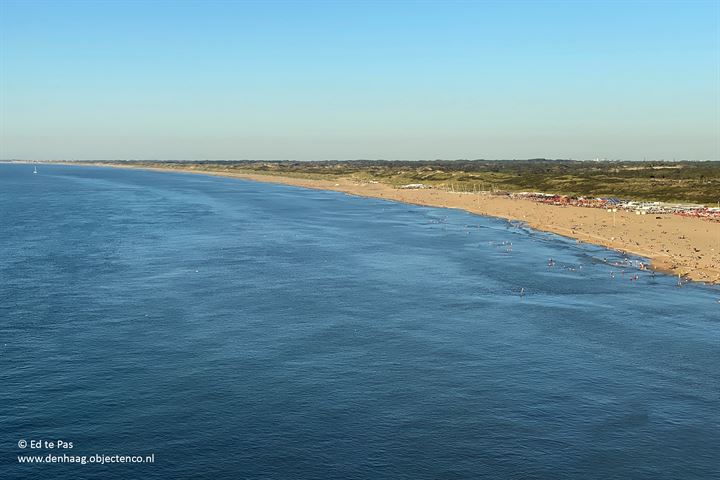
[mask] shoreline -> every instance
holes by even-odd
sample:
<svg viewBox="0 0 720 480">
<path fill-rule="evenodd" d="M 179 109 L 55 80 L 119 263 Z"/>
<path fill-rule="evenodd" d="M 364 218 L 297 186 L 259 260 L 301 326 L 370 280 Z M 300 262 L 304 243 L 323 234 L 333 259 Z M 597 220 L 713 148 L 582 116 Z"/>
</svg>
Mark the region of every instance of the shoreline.
<svg viewBox="0 0 720 480">
<path fill-rule="evenodd" d="M 633 254 L 649 259 L 653 270 L 680 276 L 691 280 L 720 285 L 720 223 L 700 219 L 667 214 L 639 216 L 624 210 L 610 215 L 606 210 L 586 207 L 549 205 L 524 199 L 500 197 L 481 193 L 449 192 L 432 188 L 412 190 L 398 189 L 382 183 L 360 183 L 349 179 L 321 180 L 282 176 L 182 168 L 142 167 L 111 163 L 57 162 L 43 162 L 52 164 L 93 166 L 208 175 L 242 179 L 252 181 L 290 185 L 309 189 L 336 191 L 358 196 L 383 199 L 424 206 L 461 209 L 473 214 L 519 221 L 536 230 L 553 233 L 579 241 Z"/>
</svg>

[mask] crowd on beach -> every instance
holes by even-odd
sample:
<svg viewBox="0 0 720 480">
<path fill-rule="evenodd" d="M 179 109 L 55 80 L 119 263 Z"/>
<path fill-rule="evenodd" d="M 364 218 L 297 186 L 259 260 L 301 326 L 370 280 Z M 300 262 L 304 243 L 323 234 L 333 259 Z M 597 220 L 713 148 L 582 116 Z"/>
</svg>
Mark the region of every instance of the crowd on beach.
<svg viewBox="0 0 720 480">
<path fill-rule="evenodd" d="M 496 191 L 488 192 L 460 190 L 455 190 L 452 186 L 448 188 L 440 188 L 454 192 L 465 194 L 490 193 L 496 196 L 525 199 L 546 204 L 564 206 L 575 206 L 613 210 L 621 210 L 633 212 L 639 215 L 652 214 L 669 214 L 706 219 L 720 222 L 720 201 L 717 207 L 710 207 L 702 205 L 674 204 L 659 202 L 643 202 L 623 200 L 615 197 L 589 197 L 552 194 L 537 192 L 518 192 Z M 402 189 L 416 189 L 439 188 L 421 184 L 408 184 L 398 187 Z"/>
<path fill-rule="evenodd" d="M 720 222 L 720 207 L 708 207 L 700 205 L 691 205 L 669 204 L 661 202 L 643 202 L 627 201 L 615 198 L 592 198 L 530 192 L 521 192 L 519 193 L 506 193 L 509 197 L 526 199 L 542 203 L 557 205 L 568 205 L 592 208 L 612 209 L 630 211 L 639 214 L 670 214 L 707 219 Z"/>
</svg>

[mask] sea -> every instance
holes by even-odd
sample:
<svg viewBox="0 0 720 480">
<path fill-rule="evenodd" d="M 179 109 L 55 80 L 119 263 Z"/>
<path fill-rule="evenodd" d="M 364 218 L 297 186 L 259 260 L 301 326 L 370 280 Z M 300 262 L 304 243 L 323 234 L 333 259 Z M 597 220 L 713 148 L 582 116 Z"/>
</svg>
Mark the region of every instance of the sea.
<svg viewBox="0 0 720 480">
<path fill-rule="evenodd" d="M 716 479 L 720 471 L 720 289 L 636 268 L 641 259 L 491 217 L 317 190 L 213 176 L 101 167 L 54 165 L 0 164 L 0 477 L 4 479 L 604 479 Z"/>
</svg>

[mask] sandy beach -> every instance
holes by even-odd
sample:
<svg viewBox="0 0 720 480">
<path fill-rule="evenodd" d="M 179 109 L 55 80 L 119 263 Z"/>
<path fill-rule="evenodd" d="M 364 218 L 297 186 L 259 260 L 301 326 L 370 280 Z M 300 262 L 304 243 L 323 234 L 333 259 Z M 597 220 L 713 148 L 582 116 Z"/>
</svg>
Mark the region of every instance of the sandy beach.
<svg viewBox="0 0 720 480">
<path fill-rule="evenodd" d="M 380 183 L 359 183 L 350 179 L 318 180 L 269 175 L 237 173 L 175 168 L 144 168 L 148 169 L 232 177 L 262 182 L 286 184 L 307 188 L 338 191 L 354 195 L 379 198 L 426 206 L 461 209 L 475 214 L 491 216 L 524 222 L 530 227 L 618 250 L 639 255 L 650 259 L 652 269 L 678 275 L 691 280 L 710 283 L 720 283 L 720 223 L 701 219 L 668 214 L 658 215 L 636 215 L 632 212 L 620 211 L 614 214 L 602 209 L 542 204 L 528 200 L 484 194 L 460 193 L 434 189 L 399 189 Z M 106 166 L 126 168 L 140 168 L 129 165 L 102 164 Z"/>
</svg>

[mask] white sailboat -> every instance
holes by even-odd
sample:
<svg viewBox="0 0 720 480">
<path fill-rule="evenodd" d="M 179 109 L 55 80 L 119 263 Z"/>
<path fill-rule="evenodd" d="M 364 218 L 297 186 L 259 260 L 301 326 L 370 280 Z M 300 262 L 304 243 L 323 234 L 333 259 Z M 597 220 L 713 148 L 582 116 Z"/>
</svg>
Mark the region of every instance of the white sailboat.
<svg viewBox="0 0 720 480">
<path fill-rule="evenodd" d="M 35 165 L 34 169 L 33 174 L 37 174 L 38 173 L 37 168 Z"/>
</svg>

